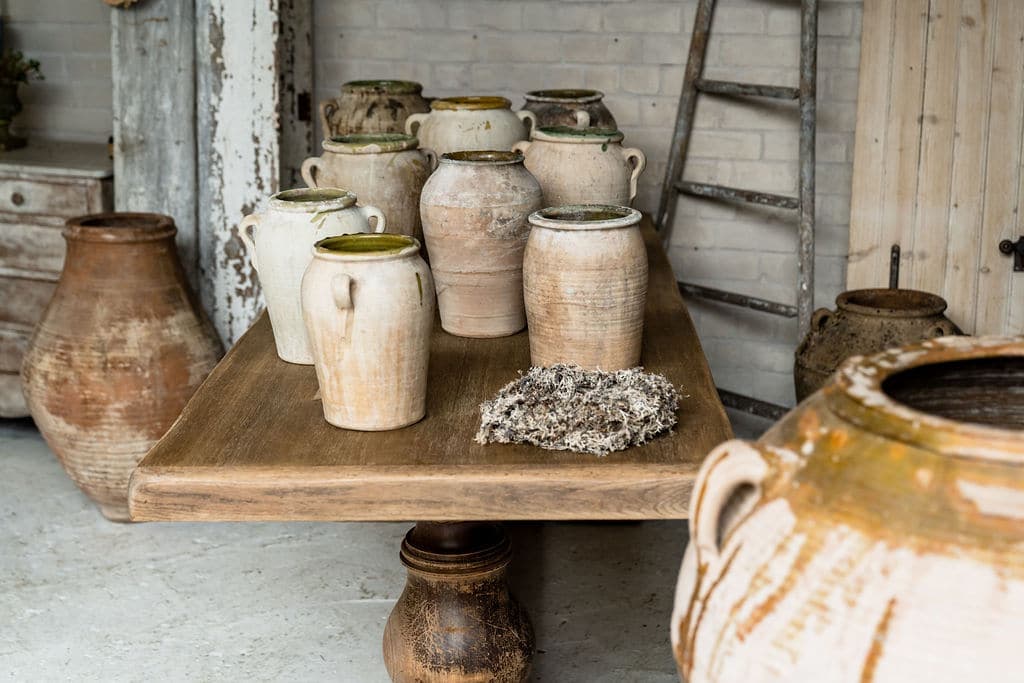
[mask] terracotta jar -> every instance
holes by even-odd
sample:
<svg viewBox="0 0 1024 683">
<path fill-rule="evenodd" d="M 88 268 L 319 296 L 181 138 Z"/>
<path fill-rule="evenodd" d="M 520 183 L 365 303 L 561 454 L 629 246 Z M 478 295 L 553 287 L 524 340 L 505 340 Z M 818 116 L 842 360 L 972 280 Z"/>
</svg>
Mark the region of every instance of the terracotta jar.
<svg viewBox="0 0 1024 683">
<path fill-rule="evenodd" d="M 63 270 L 52 298 L 36 328 L 22 365 L 23 390 L 31 413 L 44 438 L 72 479 L 100 508 L 107 519 L 129 521 L 127 501 L 129 476 L 138 462 L 173 423 L 197 387 L 216 364 L 222 352 L 220 341 L 190 290 L 175 247 L 176 228 L 171 217 L 141 213 L 107 213 L 69 219 L 63 232 L 67 247 Z"/>
<path fill-rule="evenodd" d="M 419 211 L 419 197 L 424 183 L 436 164 L 436 158 L 431 150 L 419 149 L 417 137 L 396 133 L 375 133 L 343 136 L 323 141 L 323 156 L 305 159 L 301 171 L 303 179 L 309 187 L 331 187 L 344 188 L 354 193 L 362 203 L 377 206 L 388 219 L 388 233 L 421 236 L 421 223 Z"/>
<path fill-rule="evenodd" d="M 435 307 L 434 290 L 430 270 L 419 254 L 420 245 L 415 239 L 399 235 L 350 234 L 317 241 L 315 253 L 301 284 L 303 312 L 313 352 L 325 419 L 337 427 L 369 431 L 396 429 L 419 421 L 425 414 L 429 346 Z"/>
<path fill-rule="evenodd" d="M 421 211 L 425 240 L 436 284 L 442 328 L 452 334 L 467 337 L 499 337 L 516 333 L 526 325 L 522 285 L 523 252 L 529 232 L 528 215 L 542 206 L 540 186 L 523 165 L 523 157 L 519 152 L 497 151 L 470 151 L 442 155 L 439 167 L 428 180 L 421 196 Z"/>
<path fill-rule="evenodd" d="M 265 213 L 246 216 L 239 225 L 238 232 L 248 251 L 251 262 L 258 274 L 273 332 L 278 356 L 286 362 L 311 365 L 314 361 L 302 316 L 300 290 L 302 277 L 312 258 L 313 243 L 325 237 L 353 233 L 371 232 L 369 218 L 376 218 L 375 232 L 383 232 L 387 225 L 381 210 L 372 206 L 359 207 L 355 194 L 339 188 L 285 190 L 271 196 Z"/>
<path fill-rule="evenodd" d="M 422 145 L 440 155 L 452 152 L 479 150 L 509 150 L 515 142 L 528 139 L 530 130 L 534 127 L 536 118 L 532 112 L 525 110 L 513 113 L 509 99 L 493 96 L 468 96 L 439 99 L 432 101 L 430 113 L 412 114 L 405 122 L 405 133 L 418 135 Z"/>
<path fill-rule="evenodd" d="M 603 101 L 604 94 L 600 91 L 587 89 L 551 89 L 527 92 L 524 96 L 525 102 L 523 109 L 531 111 L 537 116 L 537 127 L 569 126 L 617 129 L 617 123 Z"/>
<path fill-rule="evenodd" d="M 532 365 L 575 364 L 587 369 L 613 371 L 639 366 L 648 278 L 648 263 L 645 245 L 639 230 L 640 213 L 626 206 L 571 205 L 543 209 L 528 217 L 532 227 L 524 256 L 524 291 Z"/>
<path fill-rule="evenodd" d="M 607 204 L 629 206 L 636 196 L 638 179 L 646 166 L 646 157 L 640 149 L 622 147 L 623 133 L 613 129 L 562 127 L 535 129 L 532 141 L 521 141 L 514 144 L 512 149 L 524 152 L 526 167 L 540 182 L 544 195 L 544 206 L 558 206 L 572 204 Z"/>
<path fill-rule="evenodd" d="M 390 80 L 363 80 L 343 83 L 339 98 L 326 100 L 320 103 L 320 113 L 323 138 L 327 140 L 340 135 L 374 133 L 402 133 L 405 121 L 409 115 L 429 111 L 429 101 L 422 96 L 422 85 L 413 81 Z"/>
<path fill-rule="evenodd" d="M 691 683 L 824 681 L 890 683 L 1018 680 L 1020 655 L 1019 622 L 1024 610 L 1024 391 L 1024 342 L 1020 339 L 947 337 L 847 361 L 820 391 L 777 424 L 755 444 L 731 440 L 712 451 L 701 468 L 691 497 L 690 540 L 679 577 L 671 639 L 682 675 Z"/>
<path fill-rule="evenodd" d="M 948 306 L 945 300 L 935 294 L 905 289 L 862 289 L 841 293 L 836 300 L 836 310 L 818 309 L 813 315 L 809 331 L 795 352 L 794 374 L 797 400 L 801 401 L 824 385 L 828 378 L 845 359 L 855 355 L 865 355 L 929 338 L 962 334 L 961 330 L 942 314 Z"/>
</svg>

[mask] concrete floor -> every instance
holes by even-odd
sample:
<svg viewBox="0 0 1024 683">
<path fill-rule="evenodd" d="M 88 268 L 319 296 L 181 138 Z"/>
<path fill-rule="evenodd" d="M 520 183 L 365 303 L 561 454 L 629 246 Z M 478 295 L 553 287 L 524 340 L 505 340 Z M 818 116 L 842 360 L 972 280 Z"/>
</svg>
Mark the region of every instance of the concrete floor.
<svg viewBox="0 0 1024 683">
<path fill-rule="evenodd" d="M 376 682 L 388 680 L 381 656 L 381 636 L 387 616 L 405 581 L 397 553 L 407 523 L 184 523 L 114 524 L 106 521 L 68 479 L 29 421 L 0 421 L 0 674 L 13 681 L 56 680 L 97 681 L 255 680 Z M 678 680 L 669 644 L 668 624 L 676 576 L 687 538 L 685 521 L 632 523 L 553 523 L 508 525 L 517 554 L 510 571 L 513 590 L 532 616 L 537 642 L 533 681 L 673 682 Z M 764 426 L 748 420 L 735 426 L 743 434 Z"/>
</svg>

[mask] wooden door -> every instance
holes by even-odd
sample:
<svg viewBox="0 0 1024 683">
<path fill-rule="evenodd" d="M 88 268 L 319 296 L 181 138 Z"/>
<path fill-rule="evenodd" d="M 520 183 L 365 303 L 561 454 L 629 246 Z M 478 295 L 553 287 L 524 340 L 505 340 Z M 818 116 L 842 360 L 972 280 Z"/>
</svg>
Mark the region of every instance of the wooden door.
<svg viewBox="0 0 1024 683">
<path fill-rule="evenodd" d="M 939 293 L 950 303 L 948 316 L 970 334 L 1024 334 L 1024 273 L 1013 272 L 1013 259 L 999 252 L 1000 240 L 1016 240 L 1024 231 L 1024 0 L 865 0 L 851 214 L 848 288 L 887 286 L 891 245 L 902 246 L 900 286 Z"/>
</svg>

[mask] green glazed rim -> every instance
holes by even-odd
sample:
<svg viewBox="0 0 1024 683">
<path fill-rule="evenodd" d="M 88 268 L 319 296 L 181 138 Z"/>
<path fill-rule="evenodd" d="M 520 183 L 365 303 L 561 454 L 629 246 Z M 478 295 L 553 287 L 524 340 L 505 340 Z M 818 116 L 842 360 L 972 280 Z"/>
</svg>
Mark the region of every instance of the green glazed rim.
<svg viewBox="0 0 1024 683">
<path fill-rule="evenodd" d="M 323 140 L 322 146 L 325 151 L 347 154 L 369 154 L 395 152 L 419 148 L 419 141 L 416 136 L 399 133 L 364 133 L 338 136 Z"/>
<path fill-rule="evenodd" d="M 412 81 L 385 79 L 372 79 L 370 80 L 355 80 L 344 83 L 341 87 L 342 93 L 359 93 L 374 92 L 390 94 L 421 94 L 423 87 L 420 83 Z"/>
<path fill-rule="evenodd" d="M 418 253 L 420 246 L 419 240 L 403 235 L 384 233 L 354 233 L 327 237 L 314 243 L 314 253 L 318 256 L 342 260 L 386 258 Z"/>
<path fill-rule="evenodd" d="M 625 136 L 618 129 L 597 127 L 579 128 L 561 125 L 559 126 L 542 127 L 533 132 L 533 137 L 537 139 L 585 142 L 620 142 Z"/>
<path fill-rule="evenodd" d="M 281 191 L 271 196 L 269 206 L 277 210 L 301 213 L 312 213 L 316 214 L 344 209 L 354 206 L 357 201 L 356 195 L 346 189 L 325 187 L 323 188 L 298 188 Z"/>
<path fill-rule="evenodd" d="M 511 109 L 511 101 L 506 98 L 498 96 L 461 96 L 457 97 L 442 98 L 435 100 L 431 103 L 432 110 L 482 110 Z"/>
<path fill-rule="evenodd" d="M 600 91 L 592 89 L 545 89 L 526 92 L 524 97 L 527 101 L 560 103 L 569 104 L 585 104 L 595 102 L 600 100 L 604 97 L 604 93 Z"/>
</svg>

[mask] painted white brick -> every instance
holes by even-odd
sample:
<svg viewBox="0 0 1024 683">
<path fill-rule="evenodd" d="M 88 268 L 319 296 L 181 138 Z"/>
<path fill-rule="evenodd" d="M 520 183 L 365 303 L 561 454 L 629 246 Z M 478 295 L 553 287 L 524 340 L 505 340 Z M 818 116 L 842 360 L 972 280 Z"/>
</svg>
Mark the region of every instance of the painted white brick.
<svg viewBox="0 0 1024 683">
<path fill-rule="evenodd" d="M 762 135 L 754 132 L 726 131 L 697 131 L 691 137 L 689 144 L 689 158 L 741 159 L 752 160 L 761 158 L 762 142 Z"/>
<path fill-rule="evenodd" d="M 599 32 L 601 25 L 601 12 L 599 6 L 592 6 L 571 4 L 567 5 L 559 2 L 544 1 L 526 3 L 523 9 L 523 24 L 525 29 L 537 31 L 570 31 Z"/>
<path fill-rule="evenodd" d="M 394 46 L 396 52 L 406 54 L 409 58 L 429 62 L 431 55 L 443 55 L 444 61 L 452 62 L 459 61 L 473 62 L 477 60 L 482 49 L 480 40 L 471 33 L 458 33 L 441 30 L 433 31 L 418 31 L 402 32 L 400 39 L 403 46 Z M 378 54 L 383 58 L 389 58 L 392 54 L 391 49 L 383 49 L 379 44 L 373 54 Z M 388 34 L 387 30 L 381 33 Z"/>
<path fill-rule="evenodd" d="M 377 4 L 377 25 L 384 28 L 403 28 L 414 29 L 433 28 L 437 29 L 446 27 L 447 21 L 446 3 L 439 0 L 416 0 L 415 2 L 403 1 L 382 1 Z"/>
<path fill-rule="evenodd" d="M 682 15 L 682 5 L 678 3 L 643 3 L 633 2 L 626 5 L 605 7 L 602 13 L 602 26 L 605 31 L 616 32 L 667 33 L 679 34 L 683 26 Z M 688 42 L 682 36 L 678 36 L 682 42 Z"/>
<path fill-rule="evenodd" d="M 598 90 L 604 92 L 614 92 L 619 90 L 620 86 L 620 69 L 622 68 L 617 65 L 588 65 L 583 68 L 584 77 L 582 82 L 584 87 Z M 623 88 L 627 92 L 633 91 Z"/>
<path fill-rule="evenodd" d="M 561 35 L 561 57 L 563 61 L 590 63 L 632 63 L 640 61 L 644 48 L 644 39 L 636 35 L 622 34 L 595 34 L 573 33 Z"/>
<path fill-rule="evenodd" d="M 685 64 L 689 48 L 689 40 L 681 36 L 671 35 L 651 35 L 643 38 L 642 59 L 644 63 L 665 64 Z"/>
<path fill-rule="evenodd" d="M 374 0 L 347 0 L 343 2 L 314 2 L 314 32 L 319 27 L 331 26 L 329 27 L 342 26 L 349 28 L 360 27 L 371 27 L 376 25 L 376 7 L 378 3 Z"/>
<path fill-rule="evenodd" d="M 456 1 L 448 0 L 448 28 L 455 29 L 494 29 L 506 31 L 517 31 L 522 28 L 523 6 L 517 2 L 480 2 L 476 0 L 462 0 Z"/>
<path fill-rule="evenodd" d="M 718 54 L 720 63 L 733 66 L 772 67 L 786 67 L 796 69 L 799 65 L 799 42 L 788 38 L 757 36 L 736 36 L 720 44 Z"/>
<path fill-rule="evenodd" d="M 764 9 L 757 7 L 742 7 L 722 6 L 716 8 L 713 22 L 712 35 L 747 34 L 761 35 L 764 31 L 766 19 Z"/>
<path fill-rule="evenodd" d="M 643 66 L 621 66 L 621 85 L 624 92 L 640 94 L 659 94 L 661 77 L 660 67 L 653 65 L 645 65 Z"/>
</svg>

